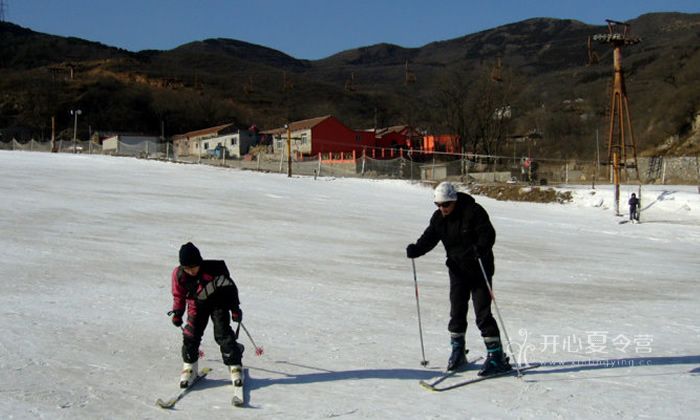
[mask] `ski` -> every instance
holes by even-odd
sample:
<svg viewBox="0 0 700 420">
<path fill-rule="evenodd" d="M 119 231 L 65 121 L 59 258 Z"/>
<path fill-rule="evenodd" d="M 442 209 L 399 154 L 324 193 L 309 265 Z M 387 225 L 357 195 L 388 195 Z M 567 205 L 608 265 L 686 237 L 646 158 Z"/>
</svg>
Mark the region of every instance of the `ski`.
<svg viewBox="0 0 700 420">
<path fill-rule="evenodd" d="M 245 378 L 247 369 L 242 369 L 241 374 L 241 378 L 236 380 L 233 384 L 233 390 L 232 405 L 238 407 L 244 406 L 245 402 L 244 387 Z"/>
<path fill-rule="evenodd" d="M 203 368 L 198 374 L 191 385 L 186 388 L 182 389 L 180 393 L 176 396 L 165 401 L 159 398 L 155 403 L 160 407 L 166 409 L 170 409 L 174 407 L 176 403 L 180 400 L 202 379 L 213 369 L 210 368 Z"/>
<path fill-rule="evenodd" d="M 461 366 L 457 369 L 450 371 L 445 371 L 439 376 L 429 381 L 423 381 L 425 380 L 418 381 L 420 385 L 428 389 L 433 389 L 436 385 L 453 376 L 467 369 L 471 365 L 484 358 L 481 356 L 469 360 L 468 360 Z"/>
<path fill-rule="evenodd" d="M 517 374 L 517 371 L 514 369 L 509 371 L 498 373 L 486 376 L 480 376 L 471 378 L 447 385 L 443 387 L 429 386 L 429 384 L 425 384 L 421 383 L 423 387 L 431 391 L 438 392 L 446 391 L 479 382 L 486 380 Z M 540 367 L 540 364 L 532 364 L 520 368 L 521 373 L 528 370 Z"/>
</svg>

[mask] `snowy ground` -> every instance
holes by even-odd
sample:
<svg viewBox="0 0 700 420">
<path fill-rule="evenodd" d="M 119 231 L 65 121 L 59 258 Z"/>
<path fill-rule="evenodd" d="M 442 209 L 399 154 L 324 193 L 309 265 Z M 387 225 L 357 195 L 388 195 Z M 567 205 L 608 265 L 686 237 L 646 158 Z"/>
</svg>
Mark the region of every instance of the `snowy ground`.
<svg viewBox="0 0 700 420">
<path fill-rule="evenodd" d="M 660 186 L 644 187 L 642 225 L 624 224 L 613 214 L 610 187 L 575 188 L 575 202 L 565 205 L 502 202 L 476 197 L 489 212 L 497 231 L 495 291 L 517 358 L 548 364 L 518 379 L 506 377 L 443 393 L 430 393 L 418 386 L 418 380 L 432 378 L 445 363 L 449 352 L 447 278 L 442 247 L 416 261 L 428 368 L 422 367 L 411 265 L 404 248 L 422 233 L 434 208 L 430 189 L 401 181 L 307 178 L 122 158 L 0 151 L 0 313 L 3 329 L 0 339 L 0 412 L 3 418 L 154 418 L 373 418 L 690 418 L 700 410 L 700 308 L 700 196 L 695 187 Z M 247 409 L 231 408 L 229 383 L 210 329 L 205 335 L 203 365 L 214 369 L 206 381 L 169 412 L 155 407 L 154 401 L 175 394 L 180 370 L 180 334 L 165 314 L 170 308 L 169 273 L 177 262 L 177 249 L 185 241 L 195 241 L 206 258 L 225 258 L 238 284 L 247 327 L 266 354 L 257 358 L 248 340 L 244 363 L 250 368 Z M 472 322 L 467 339 L 473 354 L 483 354 L 483 346 Z M 636 190 L 623 188 L 623 199 Z"/>
</svg>

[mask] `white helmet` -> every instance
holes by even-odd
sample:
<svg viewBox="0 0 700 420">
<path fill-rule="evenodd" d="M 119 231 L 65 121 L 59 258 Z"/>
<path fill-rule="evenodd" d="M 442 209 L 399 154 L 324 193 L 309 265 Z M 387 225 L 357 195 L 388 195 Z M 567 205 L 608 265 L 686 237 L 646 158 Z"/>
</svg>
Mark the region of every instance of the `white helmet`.
<svg viewBox="0 0 700 420">
<path fill-rule="evenodd" d="M 457 201 L 457 191 L 451 182 L 441 182 L 436 188 L 434 192 L 434 202 L 441 203 L 453 201 Z"/>
</svg>

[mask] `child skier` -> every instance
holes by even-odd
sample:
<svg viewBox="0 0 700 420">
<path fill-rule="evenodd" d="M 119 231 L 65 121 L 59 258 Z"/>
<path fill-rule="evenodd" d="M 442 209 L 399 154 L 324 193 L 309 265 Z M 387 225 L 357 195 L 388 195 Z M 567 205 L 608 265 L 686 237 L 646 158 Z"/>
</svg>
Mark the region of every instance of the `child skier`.
<svg viewBox="0 0 700 420">
<path fill-rule="evenodd" d="M 220 347 L 224 364 L 228 366 L 234 387 L 241 384 L 243 345 L 236 342 L 236 335 L 230 325 L 230 321 L 242 322 L 242 315 L 237 287 L 231 277 L 224 261 L 218 260 L 203 260 L 196 246 L 190 242 L 181 246 L 179 253 L 179 265 L 172 271 L 172 291 L 173 297 L 172 322 L 176 327 L 182 327 L 185 310 L 187 310 L 187 322 L 183 329 L 182 357 L 184 362 L 180 383 L 181 388 L 188 388 L 198 376 L 198 367 L 199 347 L 210 317 L 213 323 L 215 340 Z"/>
<path fill-rule="evenodd" d="M 628 202 L 629 208 L 629 218 L 632 223 L 638 223 L 639 221 L 639 210 L 638 210 L 640 202 L 635 193 L 632 193 L 630 198 Z"/>
</svg>

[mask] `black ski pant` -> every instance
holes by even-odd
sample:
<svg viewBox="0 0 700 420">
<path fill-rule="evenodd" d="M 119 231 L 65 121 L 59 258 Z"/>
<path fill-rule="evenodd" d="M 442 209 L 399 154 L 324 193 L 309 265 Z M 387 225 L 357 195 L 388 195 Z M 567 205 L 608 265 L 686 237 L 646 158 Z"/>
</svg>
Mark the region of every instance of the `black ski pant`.
<svg viewBox="0 0 700 420">
<path fill-rule="evenodd" d="M 188 316 L 188 320 L 183 332 L 183 340 L 182 353 L 183 361 L 187 363 L 193 363 L 198 360 L 201 340 L 210 317 L 213 323 L 215 340 L 220 347 L 223 361 L 225 365 L 241 365 L 242 352 L 236 341 L 236 336 L 230 325 L 231 319 L 230 314 L 228 309 L 218 308 L 210 310 L 200 310 L 194 318 Z"/>
<path fill-rule="evenodd" d="M 448 326 L 448 332 L 461 334 L 465 333 L 467 328 L 467 321 L 468 305 L 470 297 L 473 303 L 477 327 L 479 328 L 482 337 L 500 337 L 498 325 L 491 312 L 491 303 L 492 299 L 481 272 L 475 272 L 471 270 L 464 272 L 459 272 L 449 268 L 450 286 L 450 318 Z M 491 278 L 489 278 L 489 284 L 491 284 Z"/>
</svg>

